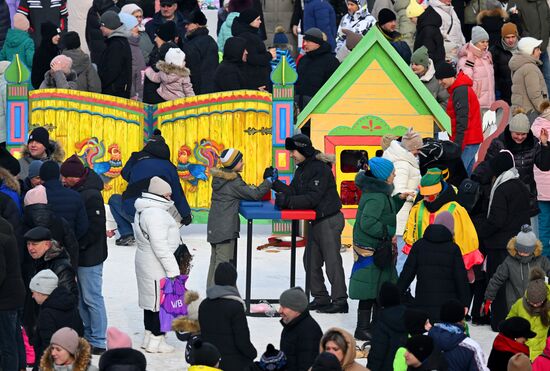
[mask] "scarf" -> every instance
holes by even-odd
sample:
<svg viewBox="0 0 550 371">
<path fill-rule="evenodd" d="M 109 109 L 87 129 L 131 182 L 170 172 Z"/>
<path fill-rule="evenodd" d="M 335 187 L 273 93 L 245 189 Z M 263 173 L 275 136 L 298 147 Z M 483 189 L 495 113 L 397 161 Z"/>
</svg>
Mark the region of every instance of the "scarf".
<svg viewBox="0 0 550 371">
<path fill-rule="evenodd" d="M 518 353 L 522 353 L 529 356 L 529 347 L 526 345 L 518 342 L 503 335 L 503 334 L 499 333 L 495 339 L 493 345 L 493 349 L 503 352 L 508 352 L 516 354 Z"/>
<path fill-rule="evenodd" d="M 504 50 L 511 52 L 513 54 L 517 54 L 518 52 L 518 40 L 516 40 L 515 44 L 512 46 L 507 45 L 504 40 L 504 39 L 501 38 L 501 44 Z"/>
<path fill-rule="evenodd" d="M 492 203 L 495 191 L 500 185 L 510 180 L 517 179 L 519 179 L 519 174 L 516 168 L 515 167 L 513 168 L 508 170 L 502 173 L 495 181 L 491 190 L 488 210 L 487 213 L 487 217 L 488 219 L 491 211 L 491 209 Z"/>
</svg>

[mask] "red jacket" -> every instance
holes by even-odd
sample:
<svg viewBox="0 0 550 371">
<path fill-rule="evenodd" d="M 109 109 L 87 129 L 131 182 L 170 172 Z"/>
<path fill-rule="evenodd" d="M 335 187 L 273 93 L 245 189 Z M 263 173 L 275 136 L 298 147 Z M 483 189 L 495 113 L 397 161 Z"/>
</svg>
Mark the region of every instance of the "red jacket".
<svg viewBox="0 0 550 371">
<path fill-rule="evenodd" d="M 457 76 L 455 82 L 447 89 L 450 95 L 446 111 L 451 120 L 452 130 L 451 140 L 460 145 L 463 150 L 466 145 L 479 144 L 483 142 L 483 136 L 480 107 L 478 99 L 472 88 L 473 84 L 472 80 L 460 70 Z"/>
</svg>

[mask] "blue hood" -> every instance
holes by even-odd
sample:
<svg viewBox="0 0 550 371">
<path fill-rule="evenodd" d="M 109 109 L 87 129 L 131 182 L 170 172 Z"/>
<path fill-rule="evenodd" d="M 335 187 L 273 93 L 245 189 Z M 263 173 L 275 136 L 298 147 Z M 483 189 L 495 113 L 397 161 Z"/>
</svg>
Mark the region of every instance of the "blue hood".
<svg viewBox="0 0 550 371">
<path fill-rule="evenodd" d="M 448 324 L 437 324 L 429 331 L 429 335 L 434 341 L 441 351 L 445 352 L 449 351 L 457 347 L 466 337 L 464 333 L 464 329 L 458 325 Z"/>
</svg>

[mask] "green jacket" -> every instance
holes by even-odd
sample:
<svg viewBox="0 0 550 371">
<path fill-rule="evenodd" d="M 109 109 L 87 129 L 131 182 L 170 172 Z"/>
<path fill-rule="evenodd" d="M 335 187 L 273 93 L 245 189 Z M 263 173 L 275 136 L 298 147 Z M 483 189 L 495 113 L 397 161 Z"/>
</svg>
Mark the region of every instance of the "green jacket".
<svg viewBox="0 0 550 371">
<path fill-rule="evenodd" d="M 17 29 L 9 29 L 7 35 L 4 45 L 0 53 L 0 60 L 12 61 L 15 54 L 19 54 L 20 60 L 26 65 L 29 70 L 32 69 L 32 65 L 35 48 L 34 43 L 28 33 Z"/>
</svg>

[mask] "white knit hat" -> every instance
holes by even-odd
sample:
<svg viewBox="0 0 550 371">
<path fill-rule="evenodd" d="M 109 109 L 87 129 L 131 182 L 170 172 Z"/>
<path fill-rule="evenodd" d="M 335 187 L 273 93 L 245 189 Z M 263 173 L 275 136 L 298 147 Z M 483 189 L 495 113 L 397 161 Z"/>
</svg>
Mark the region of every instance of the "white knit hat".
<svg viewBox="0 0 550 371">
<path fill-rule="evenodd" d="M 156 176 L 152 178 L 151 177 L 150 183 L 148 188 L 148 192 L 154 194 L 161 196 L 163 196 L 167 194 L 171 194 L 172 192 L 171 186 L 165 181 L 161 178 Z"/>
<path fill-rule="evenodd" d="M 165 62 L 176 66 L 183 67 L 185 66 L 185 54 L 181 49 L 177 48 L 170 48 L 166 54 L 165 57 Z"/>
<path fill-rule="evenodd" d="M 32 291 L 44 294 L 45 295 L 50 295 L 58 286 L 58 282 L 59 280 L 56 274 L 50 269 L 41 270 L 30 280 L 29 287 Z"/>
<path fill-rule="evenodd" d="M 529 37 L 524 37 L 519 40 L 517 47 L 518 46 L 519 53 L 526 55 L 532 55 L 534 49 L 542 44 L 542 40 L 539 40 L 535 38 Z"/>
</svg>

